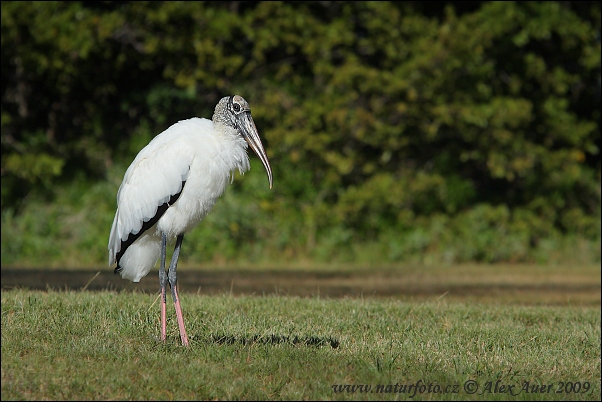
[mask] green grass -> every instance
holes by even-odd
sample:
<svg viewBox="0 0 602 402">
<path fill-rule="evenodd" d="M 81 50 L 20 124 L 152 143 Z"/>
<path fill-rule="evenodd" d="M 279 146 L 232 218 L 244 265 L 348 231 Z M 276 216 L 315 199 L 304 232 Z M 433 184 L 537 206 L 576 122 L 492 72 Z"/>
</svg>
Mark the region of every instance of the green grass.
<svg viewBox="0 0 602 402">
<path fill-rule="evenodd" d="M 299 399 L 532 400 L 600 400 L 600 308 L 577 306 L 528 306 L 486 303 L 449 302 L 443 297 L 417 302 L 375 298 L 333 299 L 278 296 L 248 296 L 183 294 L 181 298 L 191 343 L 190 349 L 180 346 L 172 305 L 168 308 L 168 339 L 164 344 L 157 340 L 159 329 L 159 306 L 156 295 L 137 293 L 11 290 L 2 292 L 2 400 L 9 399 Z M 458 385 L 457 393 L 378 393 L 377 385 L 415 384 L 441 387 Z M 514 385 L 514 395 L 482 392 L 491 382 L 494 391 L 497 379 L 501 384 Z M 371 392 L 334 392 L 333 385 L 372 385 Z M 555 393 L 562 382 L 580 383 L 582 392 L 589 384 L 589 391 L 578 393 Z M 526 393 L 520 389 L 526 381 L 531 385 L 552 385 L 551 393 Z M 468 394 L 462 387 L 467 380 L 475 380 L 481 386 L 475 395 Z"/>
</svg>

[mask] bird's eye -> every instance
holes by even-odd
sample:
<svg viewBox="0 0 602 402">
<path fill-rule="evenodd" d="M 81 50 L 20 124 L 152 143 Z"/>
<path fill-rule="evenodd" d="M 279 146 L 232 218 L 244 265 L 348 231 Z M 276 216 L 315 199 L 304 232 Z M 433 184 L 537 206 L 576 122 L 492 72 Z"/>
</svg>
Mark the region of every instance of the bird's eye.
<svg viewBox="0 0 602 402">
<path fill-rule="evenodd" d="M 235 103 L 234 105 L 233 103 L 233 109 L 235 113 L 236 113 L 240 112 L 241 108 L 240 105 Z"/>
</svg>

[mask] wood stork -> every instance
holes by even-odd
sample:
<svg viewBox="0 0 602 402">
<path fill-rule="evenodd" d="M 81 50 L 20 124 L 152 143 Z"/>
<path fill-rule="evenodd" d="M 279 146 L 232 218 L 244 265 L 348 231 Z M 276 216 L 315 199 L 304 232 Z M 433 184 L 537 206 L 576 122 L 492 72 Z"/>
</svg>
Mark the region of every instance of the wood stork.
<svg viewBox="0 0 602 402">
<path fill-rule="evenodd" d="M 169 283 L 174 302 L 179 330 L 182 344 L 188 346 L 189 342 L 186 332 L 176 285 L 176 268 L 184 234 L 196 226 L 210 210 L 232 180 L 236 168 L 242 174 L 250 169 L 247 146 L 251 147 L 261 160 L 268 174 L 269 184 L 272 189 L 272 173 L 269 161 L 262 144 L 247 101 L 239 95 L 223 97 L 217 104 L 212 119 L 195 118 L 179 121 L 157 136 L 140 151 L 126 172 L 117 194 L 117 207 L 108 242 L 109 267 L 116 263 L 115 273 L 134 282 L 147 275 L 161 256 L 159 272 L 161 299 L 161 340 L 166 341 L 166 288 Z M 167 241 L 175 239 L 175 246 L 168 272 L 165 267 Z"/>
</svg>

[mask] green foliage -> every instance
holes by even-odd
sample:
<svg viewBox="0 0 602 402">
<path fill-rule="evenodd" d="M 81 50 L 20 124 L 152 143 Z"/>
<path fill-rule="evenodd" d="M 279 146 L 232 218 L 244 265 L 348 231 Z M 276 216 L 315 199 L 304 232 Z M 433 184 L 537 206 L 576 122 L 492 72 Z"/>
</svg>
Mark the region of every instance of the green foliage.
<svg viewBox="0 0 602 402">
<path fill-rule="evenodd" d="M 31 228 L 26 213 L 52 214 L 48 202 L 58 203 L 78 180 L 83 192 L 108 179 L 115 187 L 102 189 L 115 194 L 119 181 L 115 166 L 124 169 L 138 151 L 154 136 L 178 120 L 196 115 L 210 118 L 214 105 L 223 95 L 239 93 L 248 99 L 274 169 L 275 190 L 267 194 L 264 181 L 256 178 L 259 165 L 231 189 L 225 199 L 192 236 L 199 248 L 195 257 L 222 260 L 242 259 L 305 258 L 321 260 L 370 259 L 401 260 L 420 259 L 423 253 L 434 253 L 436 261 L 505 261 L 546 260 L 543 244 L 570 244 L 574 241 L 591 244 L 590 260 L 600 259 L 600 147 L 600 5 L 596 3 L 528 2 L 443 3 L 426 9 L 418 2 L 99 2 L 2 2 L 2 233 L 24 230 L 32 237 L 46 232 Z M 85 232 L 99 234 L 87 244 L 97 248 L 106 243 L 111 218 L 102 217 L 104 228 L 90 227 L 101 222 L 84 220 Z M 66 204 L 64 214 L 77 214 L 76 204 Z M 97 209 L 111 213 L 113 200 Z M 25 249 L 8 258 L 18 262 Z"/>
</svg>

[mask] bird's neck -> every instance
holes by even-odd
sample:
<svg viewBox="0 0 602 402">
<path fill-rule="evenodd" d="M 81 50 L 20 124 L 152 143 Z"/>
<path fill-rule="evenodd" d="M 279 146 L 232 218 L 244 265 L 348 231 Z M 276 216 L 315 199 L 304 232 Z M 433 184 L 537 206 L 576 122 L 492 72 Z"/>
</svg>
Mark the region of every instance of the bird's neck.
<svg viewBox="0 0 602 402">
<path fill-rule="evenodd" d="M 237 130 L 227 125 L 214 122 L 214 127 L 220 146 L 218 152 L 221 159 L 227 163 L 230 170 L 238 169 L 242 173 L 250 169 L 249 159 L 247 153 L 248 144 Z"/>
</svg>

